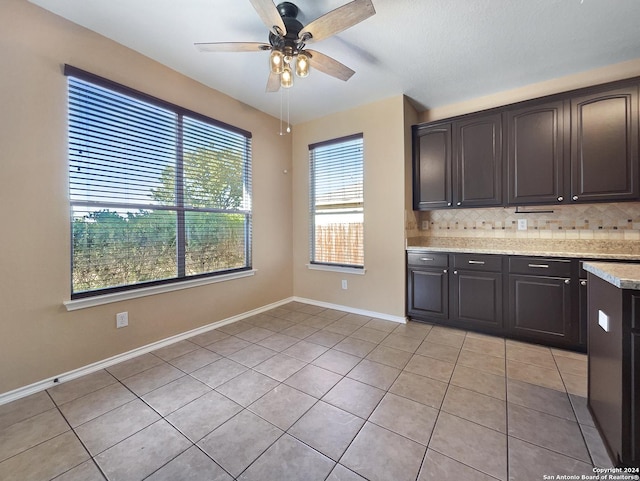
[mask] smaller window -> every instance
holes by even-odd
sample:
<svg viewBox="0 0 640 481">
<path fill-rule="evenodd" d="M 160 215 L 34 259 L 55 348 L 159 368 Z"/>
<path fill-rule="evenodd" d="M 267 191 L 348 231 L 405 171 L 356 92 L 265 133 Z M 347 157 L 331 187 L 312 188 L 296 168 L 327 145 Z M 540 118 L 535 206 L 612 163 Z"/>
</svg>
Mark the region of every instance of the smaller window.
<svg viewBox="0 0 640 481">
<path fill-rule="evenodd" d="M 310 165 L 310 243 L 311 263 L 349 267 L 364 268 L 363 232 L 364 220 L 363 175 L 363 134 L 351 136 L 309 145 Z"/>
</svg>

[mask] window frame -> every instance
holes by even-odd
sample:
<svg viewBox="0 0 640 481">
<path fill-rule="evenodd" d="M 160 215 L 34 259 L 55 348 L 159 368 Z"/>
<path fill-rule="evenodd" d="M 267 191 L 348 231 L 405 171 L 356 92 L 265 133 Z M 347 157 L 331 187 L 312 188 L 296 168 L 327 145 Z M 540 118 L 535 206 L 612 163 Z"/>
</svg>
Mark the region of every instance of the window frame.
<svg viewBox="0 0 640 481">
<path fill-rule="evenodd" d="M 341 137 L 309 144 L 308 148 L 309 150 L 309 245 L 310 249 L 309 254 L 309 269 L 322 270 L 344 272 L 365 273 L 364 240 L 364 146 L 364 134 L 361 132 Z M 314 164 L 314 153 L 316 148 L 347 143 L 355 140 L 360 140 L 361 144 L 362 203 L 360 208 L 362 216 L 362 264 L 356 264 L 316 261 L 316 237 L 315 220 L 316 216 L 315 199 L 316 188 Z"/>
<path fill-rule="evenodd" d="M 214 208 L 187 208 L 184 204 L 184 191 L 177 189 L 174 205 L 154 205 L 152 209 L 172 211 L 176 213 L 176 276 L 172 277 L 110 287 L 74 292 L 73 271 L 73 211 L 74 201 L 69 198 L 71 228 L 70 251 L 70 265 L 71 277 L 70 281 L 71 301 L 100 297 L 106 298 L 119 293 L 128 294 L 139 290 L 141 294 L 154 291 L 164 292 L 175 284 L 177 289 L 181 283 L 186 287 L 210 282 L 216 282 L 230 278 L 242 277 L 254 271 L 252 265 L 252 229 L 253 219 L 252 196 L 252 159 L 251 146 L 252 136 L 250 132 L 137 90 L 75 67 L 64 64 L 64 75 L 148 104 L 167 110 L 176 115 L 176 125 L 180 135 L 176 134 L 176 176 L 180 176 L 184 166 L 182 143 L 182 131 L 180 127 L 185 117 L 244 137 L 243 183 L 247 188 L 248 206 L 244 209 L 234 211 Z M 187 275 L 184 270 L 185 260 L 185 225 L 184 218 L 187 213 L 192 212 L 225 212 L 245 215 L 244 234 L 245 238 L 244 253 L 244 266 L 216 271 Z M 67 169 L 70 169 L 70 152 L 68 148 L 67 153 Z M 67 130 L 68 137 L 71 124 L 69 120 Z M 79 204 L 89 205 L 85 202 L 75 201 Z M 146 209 L 150 206 L 141 206 L 136 208 Z M 71 88 L 67 83 L 67 94 Z"/>
</svg>

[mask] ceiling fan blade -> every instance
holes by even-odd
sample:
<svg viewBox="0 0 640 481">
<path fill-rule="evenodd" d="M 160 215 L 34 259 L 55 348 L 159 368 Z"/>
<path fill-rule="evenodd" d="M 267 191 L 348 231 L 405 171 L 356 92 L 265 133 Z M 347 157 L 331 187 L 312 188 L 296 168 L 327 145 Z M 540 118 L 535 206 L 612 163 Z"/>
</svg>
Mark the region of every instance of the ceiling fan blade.
<svg viewBox="0 0 640 481">
<path fill-rule="evenodd" d="M 321 40 L 347 29 L 368 18 L 376 13 L 371 0 L 354 0 L 349 3 L 335 9 L 313 21 L 304 27 L 299 34 L 299 38 L 309 42 Z M 309 35 L 312 35 L 307 39 L 304 38 Z"/>
<path fill-rule="evenodd" d="M 271 46 L 268 44 L 256 42 L 215 42 L 211 43 L 196 43 L 194 44 L 197 49 L 203 52 L 249 52 L 271 50 Z"/>
<path fill-rule="evenodd" d="M 280 89 L 281 83 L 280 75 L 272 72 L 270 72 L 269 75 L 268 82 L 267 80 L 266 92 L 276 92 Z"/>
<path fill-rule="evenodd" d="M 304 50 L 310 54 L 310 63 L 311 67 L 326 74 L 344 81 L 348 81 L 355 72 L 351 69 L 338 61 L 328 56 L 314 50 Z"/>
<path fill-rule="evenodd" d="M 286 27 L 275 5 L 272 0 L 250 0 L 251 3 L 263 22 L 272 33 L 284 36 L 286 33 Z"/>
</svg>

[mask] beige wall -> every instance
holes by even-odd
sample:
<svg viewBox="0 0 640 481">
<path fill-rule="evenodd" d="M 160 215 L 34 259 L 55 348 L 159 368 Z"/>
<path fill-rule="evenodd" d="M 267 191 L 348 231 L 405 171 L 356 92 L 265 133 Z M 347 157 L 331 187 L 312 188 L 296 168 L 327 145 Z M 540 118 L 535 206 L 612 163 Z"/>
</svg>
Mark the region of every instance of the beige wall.
<svg viewBox="0 0 640 481">
<path fill-rule="evenodd" d="M 473 99 L 467 101 L 431 109 L 420 114 L 419 122 L 427 122 L 483 110 L 526 100 L 564 92 L 585 87 L 633 77 L 640 76 L 640 59 L 616 64 L 593 70 L 538 83 L 515 89 Z"/>
<path fill-rule="evenodd" d="M 404 317 L 404 251 L 405 167 L 406 163 L 405 136 L 405 100 L 402 95 L 377 102 L 295 126 L 293 133 L 293 197 L 295 201 L 293 207 L 293 253 L 294 295 L 301 297 L 400 317 Z M 365 275 L 358 275 L 312 270 L 306 268 L 309 261 L 309 192 L 308 145 L 317 142 L 358 133 L 364 133 L 364 235 Z M 348 280 L 348 290 L 341 290 L 341 279 Z"/>
<path fill-rule="evenodd" d="M 2 234 L 0 238 L 0 394 L 179 333 L 290 297 L 293 293 L 291 259 L 291 180 L 282 170 L 291 168 L 291 139 L 278 136 L 278 120 L 208 88 L 122 46 L 66 21 L 23 0 L 1 0 L 0 5 L 0 197 L 2 208 Z M 64 63 L 70 64 L 247 130 L 253 132 L 254 266 L 259 272 L 251 277 L 70 312 L 61 304 L 70 297 L 69 217 L 66 142 L 66 80 L 61 71 Z M 130 327 L 115 330 L 115 312 L 129 311 Z"/>
</svg>

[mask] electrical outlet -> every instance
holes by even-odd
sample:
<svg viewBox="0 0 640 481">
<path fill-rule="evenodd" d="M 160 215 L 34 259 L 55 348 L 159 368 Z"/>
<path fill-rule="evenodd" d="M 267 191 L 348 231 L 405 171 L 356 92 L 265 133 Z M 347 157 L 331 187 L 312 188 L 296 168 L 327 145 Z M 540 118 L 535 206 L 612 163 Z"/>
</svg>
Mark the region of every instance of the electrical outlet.
<svg viewBox="0 0 640 481">
<path fill-rule="evenodd" d="M 347 290 L 348 289 L 348 285 L 347 280 L 342 280 L 341 282 L 341 286 L 343 290 Z"/>
<path fill-rule="evenodd" d="M 120 328 L 128 326 L 128 312 L 122 312 L 116 314 L 116 328 Z"/>
<path fill-rule="evenodd" d="M 517 229 L 520 230 L 527 230 L 527 219 L 518 219 Z"/>
<path fill-rule="evenodd" d="M 422 230 L 428 230 L 429 228 L 429 221 L 422 221 Z"/>
</svg>

